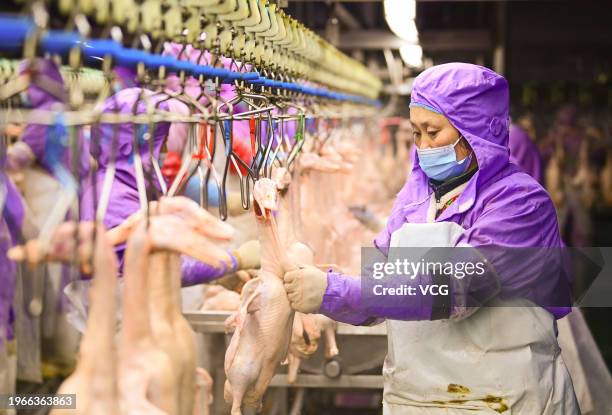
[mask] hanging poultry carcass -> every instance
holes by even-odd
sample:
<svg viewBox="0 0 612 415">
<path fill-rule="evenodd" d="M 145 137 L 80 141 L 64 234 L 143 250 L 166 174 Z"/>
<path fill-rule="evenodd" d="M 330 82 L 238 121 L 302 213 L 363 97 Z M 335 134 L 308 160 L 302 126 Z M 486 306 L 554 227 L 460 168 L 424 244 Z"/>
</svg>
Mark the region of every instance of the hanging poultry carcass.
<svg viewBox="0 0 612 415">
<path fill-rule="evenodd" d="M 596 192 L 597 176 L 593 170 L 589 157 L 589 141 L 583 140 L 579 149 L 576 174 L 572 180 L 572 184 L 578 192 L 582 205 L 588 209 L 592 207 L 596 200 Z"/>
<path fill-rule="evenodd" d="M 86 330 L 80 344 L 78 363 L 73 373 L 62 384 L 56 393 L 61 394 L 73 394 L 77 397 L 76 402 L 76 410 L 53 409 L 51 415 L 103 415 L 119 413 L 117 381 L 117 360 L 115 343 L 117 267 L 117 263 L 112 246 L 108 242 L 103 227 L 99 226 L 96 233 L 93 264 L 94 268 L 94 276 L 93 285 L 90 291 L 91 307 Z"/>
<path fill-rule="evenodd" d="M 612 207 L 612 150 L 608 150 L 606 155 L 606 159 L 605 164 L 601 172 L 600 177 L 600 192 L 604 202 L 607 207 Z"/>
<path fill-rule="evenodd" d="M 294 314 L 290 306 L 283 284 L 282 277 L 285 272 L 297 268 L 279 239 L 279 232 L 273 212 L 277 210 L 277 184 L 273 180 L 262 178 L 256 182 L 253 193 L 255 201 L 254 208 L 258 222 L 261 247 L 261 267 L 258 277 L 248 282 L 243 288 L 240 309 L 230 317 L 226 323 L 228 327 L 234 326 L 235 330 L 225 356 L 225 371 L 227 379 L 225 386 L 225 399 L 232 404 L 232 415 L 242 415 L 242 404 L 259 409 L 263 395 L 278 366 L 287 356 Z"/>
<path fill-rule="evenodd" d="M 310 357 L 317 351 L 321 334 L 321 328 L 316 324 L 315 315 L 296 312 L 294 319 L 291 339 L 287 361 L 288 365 L 288 382 L 291 384 L 297 380 L 297 376 L 299 372 L 301 361 Z"/>
<path fill-rule="evenodd" d="M 314 315 L 296 312 L 294 318 L 290 343 L 287 359 L 288 367 L 288 379 L 289 383 L 294 383 L 297 377 L 301 361 L 310 357 L 317 351 L 321 334 L 321 330 L 316 323 Z M 288 254 L 289 258 L 294 258 L 299 266 L 310 265 L 314 264 L 313 252 L 305 245 L 295 241 L 290 247 Z"/>
<path fill-rule="evenodd" d="M 207 237 L 228 240 L 232 234 L 232 228 L 211 218 L 191 201 L 183 198 L 174 198 L 151 204 L 151 213 L 162 213 L 145 220 L 142 214 L 134 215 L 120 235 L 116 231 L 114 238 L 105 238 L 118 242 L 129 235 L 128 252 L 136 250 L 137 254 L 126 254 L 125 279 L 125 314 L 121 346 L 119 383 L 134 387 L 140 382 L 146 393 L 136 393 L 132 396 L 121 395 L 122 413 L 146 413 L 191 414 L 196 393 L 195 345 L 193 341 L 193 332 L 181 313 L 180 300 L 180 254 L 190 254 L 197 259 L 217 265 L 231 261 L 226 251 L 215 246 Z M 33 241 L 13 253 L 26 259 L 61 261 L 70 261 L 77 247 L 79 261 L 83 268 L 90 267 L 88 258 L 91 251 L 91 239 L 93 235 L 93 224 L 85 222 L 78 225 L 74 223 L 64 223 L 54 232 L 48 250 L 42 250 L 41 241 Z M 149 372 L 142 370 L 145 363 L 140 354 L 150 357 L 155 364 Z M 148 225 L 145 237 L 139 237 L 138 229 Z M 150 319 L 146 307 L 133 306 L 144 301 L 149 303 Z M 113 269 L 113 277 L 116 278 L 116 264 Z M 140 267 L 139 277 L 134 270 Z M 177 232 L 182 238 L 174 238 Z M 134 281 L 135 277 L 145 281 Z M 113 334 L 115 318 L 113 314 Z"/>
<path fill-rule="evenodd" d="M 327 359 L 331 359 L 339 354 L 339 350 L 337 345 L 336 338 L 337 322 L 322 314 L 315 314 L 313 316 L 316 324 L 319 329 L 323 332 L 325 340 L 325 356 Z"/>
<path fill-rule="evenodd" d="M 339 172 L 340 168 L 338 163 L 312 153 L 306 153 L 299 159 L 299 171 L 301 176 L 300 197 L 303 223 L 308 225 L 302 229 L 304 240 L 312 249 L 314 253 L 315 263 L 331 262 L 327 250 L 332 231 L 330 210 L 331 203 L 328 202 L 329 192 L 324 192 L 323 188 L 330 179 L 330 174 Z"/>
<path fill-rule="evenodd" d="M 227 253 L 207 237 L 219 240 L 228 240 L 232 238 L 234 232 L 232 227 L 215 218 L 196 203 L 188 198 L 179 196 L 171 198 L 162 198 L 160 202 L 150 202 L 150 210 L 158 214 L 171 215 L 176 217 L 173 222 L 182 221 L 180 226 L 185 226 L 194 231 L 189 233 L 190 237 L 197 238 L 195 241 L 188 238 L 175 238 L 174 228 L 160 229 L 160 233 L 153 236 L 158 247 L 170 246 L 203 262 L 218 265 L 218 257 L 228 259 Z M 14 247 L 8 251 L 8 257 L 15 261 L 26 261 L 33 266 L 42 261 L 53 262 L 77 262 L 81 267 L 83 272 L 87 274 L 91 272 L 91 266 L 90 262 L 93 250 L 92 237 L 94 226 L 93 222 L 65 222 L 59 225 L 53 232 L 48 242 L 42 238 L 28 240 L 24 245 Z M 110 245 L 118 245 L 126 241 L 136 225 L 140 223 L 146 216 L 143 212 L 136 212 L 118 226 L 106 231 L 106 238 Z M 73 258 L 76 251 L 77 259 Z"/>
<path fill-rule="evenodd" d="M 149 306 L 152 318 L 151 322 L 153 334 L 157 343 L 170 357 L 177 374 L 178 388 L 177 399 L 178 414 L 189 415 L 193 414 L 194 398 L 196 391 L 196 346 L 194 340 L 194 332 L 182 313 L 180 285 L 181 275 L 180 254 L 187 254 L 192 251 L 187 245 L 201 246 L 205 238 L 220 241 L 230 239 L 233 233 L 232 228 L 213 217 L 194 202 L 185 198 L 176 198 L 162 198 L 157 206 L 156 212 L 158 216 L 151 218 L 149 233 L 162 235 L 168 230 L 181 237 L 185 244 L 174 247 L 168 245 L 162 249 L 158 249 L 150 255 L 150 264 L 151 274 L 150 279 Z M 230 259 L 227 254 L 223 255 L 219 252 L 219 258 L 227 263 Z M 170 240 L 177 239 L 167 235 Z"/>
<path fill-rule="evenodd" d="M 199 311 L 228 311 L 233 312 L 239 309 L 240 303 L 240 294 L 235 291 L 229 290 L 219 285 L 209 285 L 204 288 L 202 299 L 202 305 Z"/>
<path fill-rule="evenodd" d="M 91 273 L 91 261 L 93 249 L 93 242 L 92 237 L 94 230 L 94 224 L 90 222 L 79 223 L 73 222 L 64 222 L 55 229 L 48 241 L 43 241 L 42 238 L 32 239 L 28 241 L 23 245 L 13 247 L 8 251 L 7 255 L 11 260 L 18 261 L 26 261 L 29 265 L 33 267 L 44 261 L 49 262 L 64 262 L 69 263 L 73 261 L 77 263 L 81 266 L 83 272 L 87 274 Z M 111 237 L 108 233 L 106 237 L 110 244 Z M 77 258 L 74 258 L 76 252 Z"/>
<path fill-rule="evenodd" d="M 151 317 L 151 330 L 155 345 L 169 357 L 172 365 L 172 394 L 177 414 L 191 415 L 193 412 L 194 398 L 196 394 L 196 350 L 193 331 L 181 313 L 180 282 L 180 254 L 189 255 L 199 260 L 217 266 L 231 262 L 228 253 L 214 245 L 214 240 L 228 240 L 233 233 L 232 228 L 212 217 L 194 202 L 182 197 L 163 198 L 157 203 L 152 203 L 150 207 L 151 216 L 147 222 L 143 216 L 140 221 L 135 221 L 134 228 L 148 222 L 147 238 L 150 245 L 149 266 L 148 304 Z"/>
<path fill-rule="evenodd" d="M 31 239 L 23 245 L 13 247 L 7 254 L 9 258 L 15 261 L 25 261 L 31 266 L 35 266 L 42 261 L 67 263 L 76 262 L 85 274 L 91 273 L 92 267 L 91 263 L 93 248 L 94 222 L 78 222 L 68 221 L 60 224 L 53 232 L 48 242 L 42 238 Z M 114 246 L 126 241 L 138 217 L 135 215 L 122 224 L 105 232 L 105 238 L 110 246 Z"/>
<path fill-rule="evenodd" d="M 126 384 L 122 390 L 134 389 L 137 381 L 155 385 L 160 392 L 154 401 L 151 393 L 136 394 L 136 399 L 126 395 L 123 400 L 124 410 L 140 412 L 152 409 L 147 399 L 151 395 L 151 402 L 168 413 L 192 413 L 196 391 L 195 382 L 196 371 L 193 332 L 181 313 L 180 302 L 180 254 L 187 254 L 201 261 L 217 266 L 231 262 L 227 252 L 215 245 L 207 237 L 213 235 L 217 238 L 229 238 L 231 229 L 213 222 L 199 210 L 190 208 L 191 201 L 177 199 L 162 199 L 157 207 L 158 216 L 150 216 L 148 220 L 141 220 L 134 227 L 126 248 L 124 328 L 120 362 L 124 373 L 120 372 L 120 383 Z M 143 370 L 144 359 L 140 356 L 148 354 L 159 362 L 159 367 L 151 373 Z M 140 314 L 140 319 L 141 333 L 131 325 L 132 314 Z M 138 312 L 127 307 L 132 303 L 144 308 Z M 134 275 L 139 266 L 140 270 L 141 282 Z M 163 383 L 158 376 L 164 372 Z M 134 286 L 140 287 L 140 292 L 135 292 Z M 149 313 L 159 318 L 149 319 Z"/>
<path fill-rule="evenodd" d="M 326 359 L 330 359 L 338 355 L 339 352 L 336 341 L 336 335 L 337 323 L 322 314 L 305 314 L 296 312 L 294 319 L 292 334 L 287 362 L 288 366 L 288 383 L 294 383 L 297 379 L 302 361 L 311 357 L 318 349 L 323 334 L 325 343 L 325 350 L 324 354 Z"/>
<path fill-rule="evenodd" d="M 562 144 L 557 144 L 554 152 L 548 164 L 548 166 L 545 172 L 545 180 L 546 188 L 556 208 L 559 209 L 564 205 L 565 201 L 563 178 L 563 173 L 564 151 Z"/>
<path fill-rule="evenodd" d="M 201 368 L 197 368 L 196 373 L 196 391 L 195 404 L 193 410 L 193 415 L 210 415 L 209 407 L 213 401 L 213 379 L 207 371 Z"/>
<path fill-rule="evenodd" d="M 350 212 L 346 202 L 351 192 L 352 165 L 330 146 L 326 144 L 323 148 L 324 157 L 312 153 L 304 154 L 300 160 L 302 185 L 301 190 L 304 194 L 302 208 L 307 226 L 303 231 L 305 239 L 313 249 L 317 263 L 339 263 L 346 269 L 353 269 L 354 261 L 359 258 L 359 244 L 346 242 L 360 240 L 363 228 Z"/>
<path fill-rule="evenodd" d="M 284 168 L 279 168 L 274 173 L 275 181 L 280 192 L 277 219 L 280 238 L 284 245 L 289 247 L 287 253 L 288 257 L 294 260 L 297 266 L 314 265 L 314 253 L 308 246 L 298 241 L 302 231 L 298 227 L 294 219 L 298 214 L 299 204 L 295 202 L 300 193 L 299 182 L 290 183 L 290 176 Z M 319 318 L 324 316 L 295 312 L 291 338 L 287 360 L 288 366 L 288 379 L 289 383 L 295 382 L 302 360 L 310 358 L 317 350 L 323 327 L 319 323 L 323 321 Z"/>
<path fill-rule="evenodd" d="M 149 288 L 149 255 L 151 248 L 145 222 L 141 221 L 134 229 L 127 243 L 125 254 L 124 277 L 124 316 L 119 348 L 119 382 L 121 413 L 130 415 L 159 414 L 173 414 L 177 413 L 175 372 L 170 357 L 156 344 L 151 327 L 151 322 L 147 295 Z"/>
<path fill-rule="evenodd" d="M 178 277 L 180 282 L 180 265 L 174 262 L 170 256 L 174 255 L 167 252 L 157 252 L 149 254 L 149 280 L 147 297 L 150 316 L 152 335 L 155 343 L 169 358 L 173 369 L 172 374 L 173 393 L 175 402 L 176 414 L 184 414 L 183 408 L 192 400 L 183 401 L 184 388 L 188 391 L 192 390 L 195 395 L 195 345 L 193 341 L 191 332 L 177 332 L 175 325 L 176 313 L 181 314 L 177 302 L 173 279 Z M 191 383 L 186 377 L 185 371 L 191 368 Z"/>
<path fill-rule="evenodd" d="M 294 383 L 297 379 L 302 361 L 311 357 L 317 351 L 321 341 L 321 336 L 324 336 L 325 348 L 324 355 L 326 359 L 331 359 L 339 354 L 336 339 L 336 335 L 337 323 L 322 314 L 305 314 L 296 312 L 288 359 L 288 383 Z"/>
</svg>

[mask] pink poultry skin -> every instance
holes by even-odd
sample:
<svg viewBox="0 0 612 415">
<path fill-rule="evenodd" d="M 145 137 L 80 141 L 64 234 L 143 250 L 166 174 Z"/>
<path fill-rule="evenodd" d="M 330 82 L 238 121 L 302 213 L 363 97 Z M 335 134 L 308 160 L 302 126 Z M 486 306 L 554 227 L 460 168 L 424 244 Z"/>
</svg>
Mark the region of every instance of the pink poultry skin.
<svg viewBox="0 0 612 415">
<path fill-rule="evenodd" d="M 279 240 L 277 225 L 272 213 L 277 207 L 277 184 L 272 180 L 263 178 L 256 182 L 253 192 L 255 201 L 254 208 L 258 223 L 261 248 L 261 268 L 258 278 L 251 280 L 244 286 L 240 308 L 228 320 L 225 324 L 236 327 L 224 360 L 227 379 L 225 386 L 225 399 L 232 404 L 231 415 L 242 415 L 241 408 L 243 404 L 260 410 L 262 398 L 279 364 L 286 358 L 290 341 L 294 316 L 284 289 L 282 277 L 285 271 L 296 268 L 287 256 L 286 249 Z"/>
</svg>

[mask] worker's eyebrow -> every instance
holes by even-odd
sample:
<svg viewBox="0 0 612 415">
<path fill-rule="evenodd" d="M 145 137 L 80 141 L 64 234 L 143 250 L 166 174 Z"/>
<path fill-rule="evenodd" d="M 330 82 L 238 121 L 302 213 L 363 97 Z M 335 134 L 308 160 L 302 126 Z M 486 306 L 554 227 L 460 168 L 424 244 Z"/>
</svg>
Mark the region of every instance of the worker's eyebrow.
<svg viewBox="0 0 612 415">
<path fill-rule="evenodd" d="M 417 123 L 412 120 L 410 120 L 410 122 L 413 127 L 414 128 L 418 126 L 419 126 L 424 129 L 427 129 L 430 125 L 429 121 L 424 121 L 420 123 Z"/>
</svg>

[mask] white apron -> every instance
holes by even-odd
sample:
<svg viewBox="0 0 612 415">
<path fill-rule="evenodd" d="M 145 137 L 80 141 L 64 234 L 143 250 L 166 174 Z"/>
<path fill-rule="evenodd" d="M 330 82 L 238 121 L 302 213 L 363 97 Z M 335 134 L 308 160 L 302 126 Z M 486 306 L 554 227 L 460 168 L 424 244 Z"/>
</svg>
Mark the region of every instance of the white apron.
<svg viewBox="0 0 612 415">
<path fill-rule="evenodd" d="M 383 370 L 384 382 L 383 415 L 493 414 L 562 415 L 580 414 L 569 375 L 561 356 L 554 330 L 554 317 L 544 309 L 533 306 L 526 300 L 514 300 L 513 307 L 492 307 L 482 307 L 465 319 L 412 322 L 387 320 L 388 353 Z M 390 247 L 451 247 L 463 231 L 462 227 L 452 222 L 405 224 L 391 236 Z M 523 302 L 526 307 L 515 307 Z"/>
</svg>

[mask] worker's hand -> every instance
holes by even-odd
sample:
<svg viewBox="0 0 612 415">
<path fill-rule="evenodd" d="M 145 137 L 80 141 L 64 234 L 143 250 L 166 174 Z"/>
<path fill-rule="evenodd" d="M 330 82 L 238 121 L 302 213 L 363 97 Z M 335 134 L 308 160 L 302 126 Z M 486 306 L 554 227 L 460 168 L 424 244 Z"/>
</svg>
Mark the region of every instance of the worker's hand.
<svg viewBox="0 0 612 415">
<path fill-rule="evenodd" d="M 259 271 L 250 269 L 252 270 L 240 270 L 228 275 L 226 275 L 216 280 L 216 283 L 220 285 L 229 290 L 235 291 L 240 293 L 243 287 L 246 283 L 252 279 L 257 277 Z"/>
<path fill-rule="evenodd" d="M 306 266 L 297 270 L 288 272 L 284 274 L 284 285 L 291 307 L 296 311 L 304 313 L 312 313 L 319 310 L 323 300 L 323 297 L 327 288 L 327 273 L 322 271 L 315 267 L 311 266 Z"/>
<path fill-rule="evenodd" d="M 242 270 L 255 269 L 260 268 L 260 246 L 259 241 L 255 240 L 251 240 L 244 243 L 239 248 L 232 252 L 232 255 L 236 258 L 237 262 L 237 270 Z"/>
</svg>

